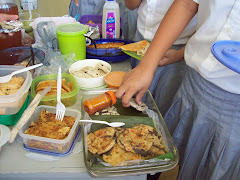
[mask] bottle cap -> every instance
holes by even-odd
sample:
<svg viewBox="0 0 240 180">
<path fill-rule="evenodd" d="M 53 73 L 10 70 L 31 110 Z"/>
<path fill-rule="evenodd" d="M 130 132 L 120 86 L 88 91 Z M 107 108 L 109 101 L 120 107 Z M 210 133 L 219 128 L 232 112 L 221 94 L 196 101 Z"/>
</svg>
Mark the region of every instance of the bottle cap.
<svg viewBox="0 0 240 180">
<path fill-rule="evenodd" d="M 112 100 L 112 104 L 110 105 L 114 105 L 115 104 L 117 100 L 115 95 L 113 91 L 108 91 L 104 93 L 109 94 Z"/>
<path fill-rule="evenodd" d="M 220 62 L 227 67 L 234 71 L 238 73 L 240 73 L 240 42 L 238 41 L 224 40 L 222 41 L 218 41 L 213 44 L 211 48 L 211 51 L 214 57 Z"/>
</svg>

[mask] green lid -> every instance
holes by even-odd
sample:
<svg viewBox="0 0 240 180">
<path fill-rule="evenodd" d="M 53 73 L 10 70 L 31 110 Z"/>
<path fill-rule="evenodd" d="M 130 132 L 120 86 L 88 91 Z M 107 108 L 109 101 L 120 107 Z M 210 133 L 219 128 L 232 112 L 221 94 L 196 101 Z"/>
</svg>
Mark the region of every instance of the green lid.
<svg viewBox="0 0 240 180">
<path fill-rule="evenodd" d="M 81 34 L 85 34 L 87 31 L 87 27 L 85 25 L 78 23 L 65 23 L 67 24 L 62 24 L 58 26 L 57 27 L 56 32 L 58 35 L 69 36 L 73 36 Z"/>
</svg>

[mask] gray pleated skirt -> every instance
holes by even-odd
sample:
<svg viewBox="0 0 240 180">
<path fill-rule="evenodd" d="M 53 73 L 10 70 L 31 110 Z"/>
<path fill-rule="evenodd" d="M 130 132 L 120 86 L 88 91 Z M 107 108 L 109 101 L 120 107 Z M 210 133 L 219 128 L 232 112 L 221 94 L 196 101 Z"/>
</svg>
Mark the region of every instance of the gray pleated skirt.
<svg viewBox="0 0 240 180">
<path fill-rule="evenodd" d="M 187 67 L 184 79 L 174 98 L 173 102 L 164 119 L 168 128 L 179 151 L 180 159 L 180 170 L 178 179 L 187 180 L 192 180 L 196 179 L 201 180 L 214 180 L 218 179 L 229 180 L 240 180 L 240 95 L 230 93 L 207 81 L 191 68 Z"/>
</svg>

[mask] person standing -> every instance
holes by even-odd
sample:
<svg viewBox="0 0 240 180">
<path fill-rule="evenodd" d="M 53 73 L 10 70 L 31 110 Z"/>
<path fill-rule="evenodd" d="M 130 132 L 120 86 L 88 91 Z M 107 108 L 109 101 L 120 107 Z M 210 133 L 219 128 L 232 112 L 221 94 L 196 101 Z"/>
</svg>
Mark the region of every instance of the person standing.
<svg viewBox="0 0 240 180">
<path fill-rule="evenodd" d="M 175 96 L 170 108 L 164 117 L 167 126 L 179 151 L 180 159 L 180 169 L 178 179 L 181 180 L 214 180 L 226 179 L 231 180 L 240 179 L 240 125 L 239 121 L 240 117 L 240 75 L 222 64 L 212 55 L 211 50 L 212 43 L 222 40 L 240 40 L 240 18 L 239 14 L 240 0 L 218 1 L 220 0 L 175 0 L 163 20 L 147 52 L 137 67 L 130 71 L 125 77 L 122 84 L 116 93 L 117 98 L 122 98 L 123 106 L 129 106 L 129 101 L 133 94 L 137 93 L 136 100 L 139 104 L 141 99 L 151 82 L 155 69 L 168 49 L 179 36 L 195 14 L 198 13 L 196 32 L 187 43 L 184 56 L 187 66 L 183 81 Z M 166 65 L 172 62 L 165 62 Z"/>
<path fill-rule="evenodd" d="M 167 66 L 162 67 L 161 62 L 155 71 L 154 77 L 149 88 L 149 92 L 150 91 L 160 111 L 163 116 L 169 108 L 172 100 L 182 80 L 183 75 L 185 72 L 186 65 L 183 59 L 184 51 L 184 47 L 187 42 L 191 36 L 195 31 L 196 21 L 196 17 L 194 17 L 185 29 L 180 36 L 173 44 L 173 45 L 167 52 L 163 58 L 164 60 L 171 59 L 178 63 L 171 64 Z M 169 8 L 174 0 L 125 0 L 125 5 L 131 10 L 137 10 L 138 17 L 137 18 L 137 30 L 133 41 L 139 41 L 144 40 L 152 41 L 157 30 L 161 22 Z M 138 64 L 139 60 L 135 59 L 131 59 L 131 65 L 134 69 Z"/>
</svg>

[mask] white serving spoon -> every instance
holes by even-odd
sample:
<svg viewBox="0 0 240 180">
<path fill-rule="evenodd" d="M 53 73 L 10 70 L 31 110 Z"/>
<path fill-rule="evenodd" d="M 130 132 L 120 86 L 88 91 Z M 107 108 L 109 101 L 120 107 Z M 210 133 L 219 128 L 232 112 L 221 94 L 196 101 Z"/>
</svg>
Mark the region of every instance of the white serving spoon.
<svg viewBox="0 0 240 180">
<path fill-rule="evenodd" d="M 24 68 L 19 70 L 15 71 L 8 75 L 0 77 L 0 83 L 5 83 L 9 81 L 10 81 L 10 80 L 12 77 L 13 76 L 20 73 L 30 70 L 31 70 L 38 67 L 44 65 L 41 63 L 36 65 L 35 65 Z"/>
<path fill-rule="evenodd" d="M 126 124 L 122 122 L 114 122 L 108 123 L 107 121 L 93 120 L 78 120 L 81 122 L 89 122 L 94 123 L 107 124 L 108 126 L 115 127 L 120 127 Z"/>
</svg>

